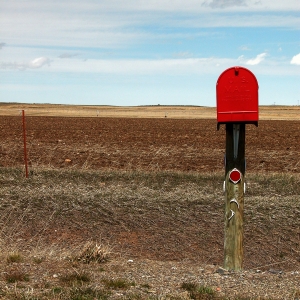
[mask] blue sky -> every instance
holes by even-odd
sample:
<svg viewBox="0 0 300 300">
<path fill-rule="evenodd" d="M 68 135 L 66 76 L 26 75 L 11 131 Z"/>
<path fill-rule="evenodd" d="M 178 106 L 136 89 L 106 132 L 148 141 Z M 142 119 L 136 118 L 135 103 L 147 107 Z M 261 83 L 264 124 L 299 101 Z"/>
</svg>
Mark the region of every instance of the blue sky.
<svg viewBox="0 0 300 300">
<path fill-rule="evenodd" d="M 259 87 L 259 101 L 261 105 L 298 105 L 300 100 L 300 0 L 138 0 L 87 0 L 83 1 L 55 0 L 1 0 L 0 5 L 0 102 L 106 105 L 187 105 L 216 106 L 215 85 L 220 74 L 229 67 L 242 66 L 252 71 L 258 79 Z"/>
</svg>

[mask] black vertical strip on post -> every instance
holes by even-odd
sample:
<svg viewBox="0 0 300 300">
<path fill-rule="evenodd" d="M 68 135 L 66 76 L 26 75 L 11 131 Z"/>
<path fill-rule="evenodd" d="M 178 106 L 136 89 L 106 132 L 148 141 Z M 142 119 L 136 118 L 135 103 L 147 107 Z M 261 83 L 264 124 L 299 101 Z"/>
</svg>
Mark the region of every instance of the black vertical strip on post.
<svg viewBox="0 0 300 300">
<path fill-rule="evenodd" d="M 235 168 L 236 168 L 241 172 L 244 177 L 245 173 L 245 123 L 238 123 L 240 126 L 238 149 L 238 154 L 236 158 L 234 158 L 234 144 L 233 139 L 234 141 L 233 134 L 233 123 L 227 123 L 226 126 L 226 156 L 225 177 L 228 173 L 228 172 Z"/>
</svg>

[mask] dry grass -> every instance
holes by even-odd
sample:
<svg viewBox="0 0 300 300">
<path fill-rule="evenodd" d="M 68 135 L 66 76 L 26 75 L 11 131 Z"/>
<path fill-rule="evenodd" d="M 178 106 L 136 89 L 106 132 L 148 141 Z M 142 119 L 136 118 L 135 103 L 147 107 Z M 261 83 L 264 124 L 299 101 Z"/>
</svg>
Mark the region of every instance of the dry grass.
<svg viewBox="0 0 300 300">
<path fill-rule="evenodd" d="M 216 110 L 212 107 L 188 106 L 163 106 L 159 105 L 149 106 L 100 106 L 68 105 L 34 104 L 3 104 L 0 108 L 0 115 L 11 115 L 15 116 L 19 115 L 23 109 L 26 111 L 26 116 L 48 116 L 71 117 L 114 117 L 137 118 L 193 118 L 210 119 L 215 117 Z"/>
<path fill-rule="evenodd" d="M 105 244 L 99 244 L 92 241 L 88 241 L 84 246 L 82 250 L 73 258 L 76 260 L 88 264 L 92 262 L 102 263 L 108 261 L 110 255 L 112 251 L 111 247 L 109 245 Z"/>
<path fill-rule="evenodd" d="M 268 295 L 270 299 L 275 299 L 276 286 L 280 287 L 282 299 L 295 299 L 299 293 L 290 277 L 271 277 L 269 283 L 263 274 L 271 269 L 289 274 L 293 280 L 298 280 L 291 272 L 300 271 L 300 220 L 300 179 L 298 174 L 291 175 L 274 173 L 266 175 L 247 174 L 248 187 L 245 204 L 245 268 L 249 273 L 250 282 L 255 281 L 255 298 L 249 290 L 238 298 L 232 296 L 233 289 L 229 279 L 218 283 L 214 273 L 210 275 L 200 273 L 209 265 L 222 265 L 223 221 L 223 196 L 222 189 L 223 173 L 208 174 L 171 172 L 136 172 L 73 170 L 34 169 L 34 174 L 25 180 L 21 169 L 0 168 L 0 212 L 0 238 L 1 262 L 0 294 L 3 299 L 163 299 L 191 299 L 211 299 L 203 296 L 217 299 L 255 299 Z M 180 285 L 187 287 L 189 282 L 195 283 L 195 290 L 186 294 Z M 239 290 L 243 281 L 239 281 L 239 275 L 233 276 Z M 219 283 L 224 295 L 216 292 Z"/>
<path fill-rule="evenodd" d="M 145 106 L 104 106 L 64 105 L 42 104 L 31 104 L 3 103 L 0 107 L 0 115 L 10 115 L 15 116 L 20 115 L 23 108 L 26 112 L 26 116 L 48 116 L 71 117 L 116 117 L 139 118 L 152 118 L 201 119 L 216 119 L 216 107 L 190 106 L 165 106 L 161 105 Z M 300 110 L 300 106 L 276 106 L 261 106 L 259 109 L 260 120 L 299 120 Z"/>
</svg>

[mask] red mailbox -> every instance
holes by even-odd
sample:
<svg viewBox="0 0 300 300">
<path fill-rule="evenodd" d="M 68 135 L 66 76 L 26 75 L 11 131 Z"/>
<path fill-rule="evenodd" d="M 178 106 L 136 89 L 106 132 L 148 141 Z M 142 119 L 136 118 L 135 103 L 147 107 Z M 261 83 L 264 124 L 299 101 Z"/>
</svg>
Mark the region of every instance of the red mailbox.
<svg viewBox="0 0 300 300">
<path fill-rule="evenodd" d="M 219 76 L 216 87 L 217 107 L 217 120 L 218 124 L 229 123 L 247 123 L 258 124 L 258 83 L 256 78 L 252 72 L 245 68 L 241 67 L 233 67 L 226 70 Z"/>
</svg>

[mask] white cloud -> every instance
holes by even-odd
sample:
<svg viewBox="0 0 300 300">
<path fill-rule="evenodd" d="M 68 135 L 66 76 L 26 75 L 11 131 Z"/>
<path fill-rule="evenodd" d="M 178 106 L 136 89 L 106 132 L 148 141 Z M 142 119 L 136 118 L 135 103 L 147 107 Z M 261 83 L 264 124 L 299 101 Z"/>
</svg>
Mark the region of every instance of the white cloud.
<svg viewBox="0 0 300 300">
<path fill-rule="evenodd" d="M 290 63 L 296 65 L 300 65 L 300 53 L 296 55 L 292 58 L 292 59 Z"/>
<path fill-rule="evenodd" d="M 47 64 L 49 65 L 50 64 L 50 60 L 48 58 L 44 57 L 40 57 L 38 58 L 37 58 L 28 62 L 19 63 L 15 62 L 7 62 L 9 63 L 1 62 L 0 65 L 0 69 L 16 69 L 20 70 L 33 69 L 37 69 L 42 67 Z"/>
<path fill-rule="evenodd" d="M 247 65 L 257 65 L 261 63 L 264 59 L 267 54 L 265 53 L 260 53 L 262 54 L 258 54 L 254 59 L 251 59 L 247 61 L 246 62 Z"/>
<path fill-rule="evenodd" d="M 244 55 L 242 55 L 238 57 L 238 62 L 243 63 L 244 61 Z"/>
<path fill-rule="evenodd" d="M 43 66 L 50 63 L 50 60 L 48 58 L 44 57 L 41 57 L 37 58 L 33 60 L 28 63 L 28 67 L 33 69 L 42 67 Z"/>
</svg>

